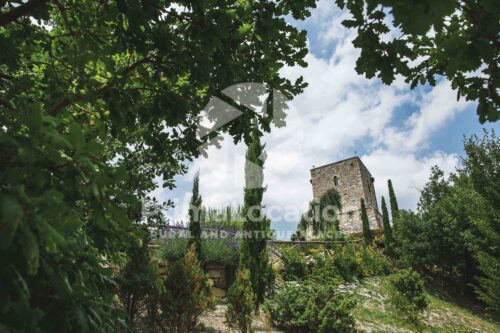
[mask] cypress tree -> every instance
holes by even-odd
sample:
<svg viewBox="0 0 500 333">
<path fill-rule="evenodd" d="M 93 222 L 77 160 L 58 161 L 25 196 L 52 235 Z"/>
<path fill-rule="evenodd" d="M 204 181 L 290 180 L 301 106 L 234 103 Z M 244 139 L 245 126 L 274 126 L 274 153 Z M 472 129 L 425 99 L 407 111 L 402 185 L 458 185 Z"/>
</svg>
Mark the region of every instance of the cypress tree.
<svg viewBox="0 0 500 333">
<path fill-rule="evenodd" d="M 265 293 L 270 277 L 270 271 L 268 265 L 268 259 L 266 246 L 269 227 L 269 220 L 263 215 L 262 208 L 262 199 L 265 188 L 263 187 L 264 147 L 260 142 L 260 138 L 258 132 L 253 132 L 251 138 L 246 155 L 245 176 L 244 201 L 244 211 L 245 220 L 243 228 L 245 236 L 242 243 L 240 262 L 241 269 L 248 269 L 253 291 L 255 295 L 256 309 L 263 302 Z"/>
<path fill-rule="evenodd" d="M 394 240 L 393 238 L 391 226 L 389 220 L 389 215 L 385 199 L 382 195 L 381 203 L 383 218 L 384 240 L 386 254 L 392 256 L 393 252 L 393 246 Z"/>
<path fill-rule="evenodd" d="M 365 242 L 367 245 L 371 243 L 373 239 L 370 228 L 369 223 L 368 215 L 367 212 L 364 199 L 362 197 L 361 199 L 361 214 L 362 224 L 363 234 Z"/>
<path fill-rule="evenodd" d="M 189 226 L 190 238 L 188 244 L 188 250 L 192 244 L 194 244 L 198 259 L 198 260 L 202 261 L 202 249 L 201 230 L 200 211 L 201 213 L 202 198 L 199 192 L 199 172 L 197 172 L 195 176 L 193 181 L 193 185 L 192 196 L 190 201 L 189 216 Z"/>
<path fill-rule="evenodd" d="M 394 190 L 392 184 L 392 182 L 389 178 L 388 183 L 388 187 L 391 210 L 392 220 L 393 225 L 395 225 L 396 221 L 399 216 L 399 210 L 397 201 Z"/>
</svg>

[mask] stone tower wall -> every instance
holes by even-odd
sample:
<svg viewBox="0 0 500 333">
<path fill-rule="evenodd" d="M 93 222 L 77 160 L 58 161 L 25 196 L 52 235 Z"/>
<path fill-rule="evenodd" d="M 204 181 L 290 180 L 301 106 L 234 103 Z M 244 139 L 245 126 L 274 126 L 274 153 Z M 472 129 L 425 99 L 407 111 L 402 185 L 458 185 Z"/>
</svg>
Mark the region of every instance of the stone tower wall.
<svg viewBox="0 0 500 333">
<path fill-rule="evenodd" d="M 357 156 L 349 159 L 311 169 L 311 181 L 314 199 L 318 199 L 329 189 L 335 188 L 339 191 L 342 201 L 342 209 L 339 216 L 340 230 L 349 233 L 361 232 L 362 228 L 360 199 L 364 198 L 370 223 L 371 229 L 377 229 L 381 228 L 381 220 L 378 208 L 374 184 L 374 179 L 368 170 Z M 335 185 L 335 177 L 337 177 L 338 185 Z"/>
</svg>

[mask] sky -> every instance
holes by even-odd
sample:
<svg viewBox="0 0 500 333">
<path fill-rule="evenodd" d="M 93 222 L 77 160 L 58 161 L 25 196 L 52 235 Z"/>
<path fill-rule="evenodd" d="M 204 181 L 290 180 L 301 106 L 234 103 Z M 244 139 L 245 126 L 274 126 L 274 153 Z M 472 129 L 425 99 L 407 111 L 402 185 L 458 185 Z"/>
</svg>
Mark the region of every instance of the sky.
<svg viewBox="0 0 500 333">
<path fill-rule="evenodd" d="M 301 213 L 305 212 L 313 196 L 310 181 L 310 168 L 358 155 L 375 179 L 375 187 L 379 204 L 382 195 L 387 198 L 387 180 L 392 179 L 400 208 L 415 209 L 419 198 L 419 191 L 426 183 L 432 166 L 437 165 L 447 173 L 457 168 L 463 155 L 463 137 L 482 133 L 482 128 L 500 130 L 500 126 L 495 124 L 480 125 L 475 111 L 476 103 L 457 99 L 447 80 L 441 78 L 435 86 L 421 86 L 413 90 L 399 77 L 391 86 L 383 85 L 379 79 L 368 79 L 356 73 L 355 64 L 359 51 L 352 46 L 355 31 L 344 28 L 340 22 L 348 17 L 347 13 L 338 9 L 332 1 L 319 1 L 311 16 L 302 22 L 292 22 L 296 27 L 307 31 L 309 52 L 306 58 L 309 67 L 284 68 L 280 74 L 292 80 L 302 75 L 309 85 L 302 94 L 290 101 L 285 128 L 275 128 L 261 140 L 266 143 L 267 158 L 264 171 L 266 190 L 264 200 L 267 216 L 271 218 L 272 226 L 278 233 L 278 238 L 285 239 L 294 232 Z M 237 206 L 243 203 L 245 144 L 234 145 L 230 138 L 225 137 L 220 149 L 213 147 L 208 150 L 208 158 L 202 157 L 190 163 L 188 174 L 176 178 L 177 187 L 173 190 L 157 189 L 152 194 L 160 201 L 173 200 L 176 206 L 165 213 L 172 221 L 186 221 L 193 177 L 196 171 L 200 171 L 200 190 L 205 207 Z"/>
</svg>

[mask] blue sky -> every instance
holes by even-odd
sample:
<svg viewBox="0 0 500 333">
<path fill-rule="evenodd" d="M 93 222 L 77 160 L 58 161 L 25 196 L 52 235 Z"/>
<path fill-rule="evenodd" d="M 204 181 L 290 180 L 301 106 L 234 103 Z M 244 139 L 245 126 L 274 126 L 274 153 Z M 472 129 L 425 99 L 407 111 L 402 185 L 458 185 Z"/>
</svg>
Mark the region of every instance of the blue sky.
<svg viewBox="0 0 500 333">
<path fill-rule="evenodd" d="M 332 1 L 319 1 L 310 18 L 303 22 L 293 22 L 298 28 L 307 30 L 310 51 L 307 57 L 308 68 L 285 68 L 281 74 L 292 79 L 302 75 L 309 84 L 308 88 L 291 102 L 286 127 L 274 130 L 263 138 L 267 145 L 268 159 L 266 163 L 265 174 L 267 189 L 264 198 L 273 227 L 280 231 L 294 231 L 300 214 L 312 198 L 312 191 L 309 181 L 309 168 L 353 156 L 356 151 L 375 178 L 377 196 L 387 195 L 386 183 L 389 178 L 393 180 L 401 208 L 414 209 L 419 197 L 418 189 L 425 185 L 431 166 L 437 165 L 447 172 L 453 171 L 460 164 L 460 157 L 463 153 L 462 141 L 464 135 L 481 134 L 483 128 L 500 129 L 498 124 L 480 125 L 475 110 L 475 103 L 456 100 L 456 94 L 445 79 L 440 79 L 435 87 L 426 86 L 411 90 L 400 77 L 390 86 L 385 86 L 377 79 L 369 80 L 353 71 L 358 52 L 352 45 L 353 32 L 342 27 L 340 22 L 348 17 L 346 13 L 339 10 Z M 245 148 L 242 144 L 235 146 L 230 139 L 225 138 L 221 149 L 210 148 L 208 159 L 201 158 L 191 163 L 188 174 L 177 178 L 177 188 L 173 191 L 158 189 L 152 194 L 160 200 L 174 199 L 177 207 L 167 213 L 173 220 L 185 220 L 193 175 L 200 169 L 200 189 L 206 206 L 220 207 L 230 204 L 237 205 L 242 203 L 244 178 L 244 160 Z"/>
</svg>

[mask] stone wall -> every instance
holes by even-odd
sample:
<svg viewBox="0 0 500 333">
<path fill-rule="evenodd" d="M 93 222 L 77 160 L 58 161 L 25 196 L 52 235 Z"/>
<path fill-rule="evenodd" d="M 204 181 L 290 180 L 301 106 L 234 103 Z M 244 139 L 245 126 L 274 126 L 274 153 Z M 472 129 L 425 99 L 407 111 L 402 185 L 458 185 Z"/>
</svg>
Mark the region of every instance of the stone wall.
<svg viewBox="0 0 500 333">
<path fill-rule="evenodd" d="M 362 227 L 360 203 L 360 199 L 364 198 L 370 223 L 370 227 L 373 229 L 381 228 L 381 220 L 374 187 L 374 179 L 359 157 L 355 157 L 311 169 L 311 182 L 313 190 L 313 198 L 318 199 L 329 189 L 335 188 L 339 191 L 342 201 L 342 210 L 339 215 L 340 229 L 347 233 L 353 233 L 362 231 Z"/>
</svg>

